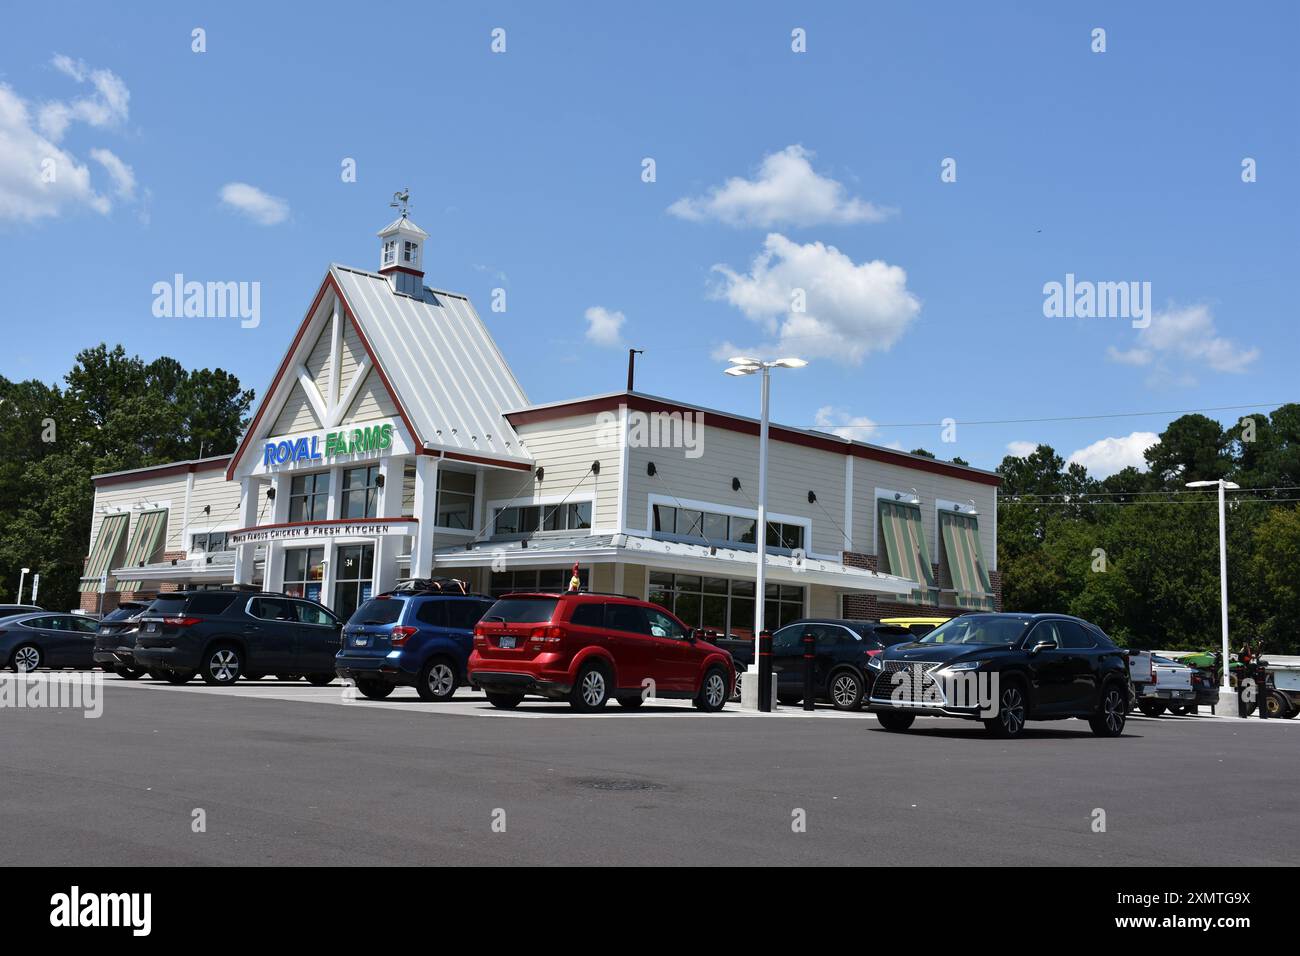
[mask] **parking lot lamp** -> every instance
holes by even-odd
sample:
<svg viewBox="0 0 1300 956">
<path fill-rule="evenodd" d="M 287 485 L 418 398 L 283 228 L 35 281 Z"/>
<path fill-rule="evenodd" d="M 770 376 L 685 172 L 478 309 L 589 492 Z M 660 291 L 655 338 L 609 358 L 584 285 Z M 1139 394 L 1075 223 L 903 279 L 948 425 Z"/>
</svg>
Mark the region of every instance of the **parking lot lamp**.
<svg viewBox="0 0 1300 956">
<path fill-rule="evenodd" d="M 759 480 L 756 525 L 757 560 L 753 638 L 755 643 L 754 658 L 756 673 L 760 658 L 759 637 L 764 628 L 766 561 L 766 505 L 769 417 L 769 373 L 772 368 L 801 368 L 808 364 L 804 359 L 789 357 L 767 362 L 742 356 L 729 358 L 731 366 L 724 370 L 726 375 L 743 376 L 761 373 L 761 406 L 759 456 Z"/>
<path fill-rule="evenodd" d="M 1222 676 L 1216 713 L 1221 709 L 1228 715 L 1235 713 L 1237 706 L 1237 695 L 1231 688 L 1229 658 L 1228 597 L 1226 548 L 1225 491 L 1239 489 L 1239 484 L 1223 479 L 1187 482 L 1185 487 L 1192 488 L 1218 487 L 1218 517 L 1221 606 Z"/>
<path fill-rule="evenodd" d="M 17 597 L 17 602 L 20 606 L 22 602 L 26 574 L 30 573 L 30 568 L 24 567 L 21 568 L 20 581 Z"/>
</svg>

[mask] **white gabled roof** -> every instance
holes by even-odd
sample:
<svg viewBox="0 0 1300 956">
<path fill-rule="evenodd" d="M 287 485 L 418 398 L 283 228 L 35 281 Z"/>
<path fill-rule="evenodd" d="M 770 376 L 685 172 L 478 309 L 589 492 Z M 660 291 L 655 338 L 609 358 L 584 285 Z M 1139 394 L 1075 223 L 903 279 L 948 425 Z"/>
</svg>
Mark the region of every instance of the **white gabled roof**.
<svg viewBox="0 0 1300 956">
<path fill-rule="evenodd" d="M 405 216 L 401 216 L 376 234 L 377 236 L 382 237 L 390 233 L 399 231 L 415 235 L 422 239 L 428 238 L 429 234 L 420 227 L 412 222 Z"/>
<path fill-rule="evenodd" d="M 462 295 L 425 288 L 423 300 L 395 292 L 388 279 L 379 274 L 334 264 L 330 270 L 348 308 L 421 442 L 430 448 L 531 463 L 531 458 L 502 412 L 528 404 L 526 396 L 470 301 Z"/>
</svg>

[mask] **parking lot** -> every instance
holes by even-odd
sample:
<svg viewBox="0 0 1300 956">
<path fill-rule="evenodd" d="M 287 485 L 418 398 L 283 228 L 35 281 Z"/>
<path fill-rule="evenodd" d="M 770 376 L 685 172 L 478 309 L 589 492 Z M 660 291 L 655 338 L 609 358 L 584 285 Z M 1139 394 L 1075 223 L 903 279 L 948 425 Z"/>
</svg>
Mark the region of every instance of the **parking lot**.
<svg viewBox="0 0 1300 956">
<path fill-rule="evenodd" d="M 1054 864 L 1085 865 L 1292 863 L 1300 843 L 1300 825 L 1293 813 L 1297 721 L 1134 717 L 1120 740 L 1096 739 L 1079 720 L 1034 725 L 1021 740 L 994 741 L 977 724 L 923 718 L 909 734 L 887 734 L 870 715 L 784 710 L 773 716 L 744 715 L 734 706 L 708 716 L 676 703 L 580 717 L 563 705 L 531 701 L 508 713 L 463 690 L 450 704 L 425 704 L 403 689 L 386 701 L 351 700 L 343 687 L 262 681 L 225 689 L 126 681 L 104 679 L 102 717 L 89 720 L 73 709 L 0 709 L 0 824 L 6 834 L 4 862 L 32 864 L 283 864 L 692 863 Z"/>
</svg>

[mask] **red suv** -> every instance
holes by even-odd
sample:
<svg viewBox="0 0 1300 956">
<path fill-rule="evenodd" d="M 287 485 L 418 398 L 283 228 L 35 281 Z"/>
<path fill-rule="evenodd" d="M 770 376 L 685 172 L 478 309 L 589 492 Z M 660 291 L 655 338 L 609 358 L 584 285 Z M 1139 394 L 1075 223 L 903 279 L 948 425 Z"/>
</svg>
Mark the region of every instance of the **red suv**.
<svg viewBox="0 0 1300 956">
<path fill-rule="evenodd" d="M 691 699 L 703 711 L 722 710 L 735 682 L 730 654 L 700 639 L 678 619 L 657 605 L 624 596 L 585 592 L 511 593 L 499 599 L 476 625 L 468 669 L 470 682 L 483 690 L 495 708 L 514 709 L 527 693 L 569 702 L 573 708 L 587 713 L 601 709 L 612 696 L 628 709 L 641 706 L 646 688 L 657 698 Z"/>
</svg>

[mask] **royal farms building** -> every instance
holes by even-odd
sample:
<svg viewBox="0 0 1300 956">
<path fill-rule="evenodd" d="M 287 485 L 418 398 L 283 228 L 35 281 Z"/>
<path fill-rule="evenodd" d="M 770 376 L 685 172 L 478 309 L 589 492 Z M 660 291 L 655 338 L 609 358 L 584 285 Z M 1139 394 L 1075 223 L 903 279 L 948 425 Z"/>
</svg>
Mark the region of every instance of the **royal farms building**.
<svg viewBox="0 0 1300 956">
<path fill-rule="evenodd" d="M 576 562 L 585 587 L 651 599 L 671 609 L 688 624 L 749 636 L 755 607 L 758 420 L 630 390 L 532 405 L 467 297 L 425 286 L 421 259 L 426 234 L 404 215 L 381 231 L 379 271 L 330 266 L 234 454 L 98 476 L 80 606 L 94 612 L 158 591 L 242 584 L 313 598 L 346 618 L 359 603 L 409 577 L 456 576 L 483 593 L 564 586 Z M 801 616 L 912 616 L 1000 606 L 996 553 L 997 475 L 810 430 L 772 425 L 769 445 L 766 618 L 772 628 Z"/>
</svg>

